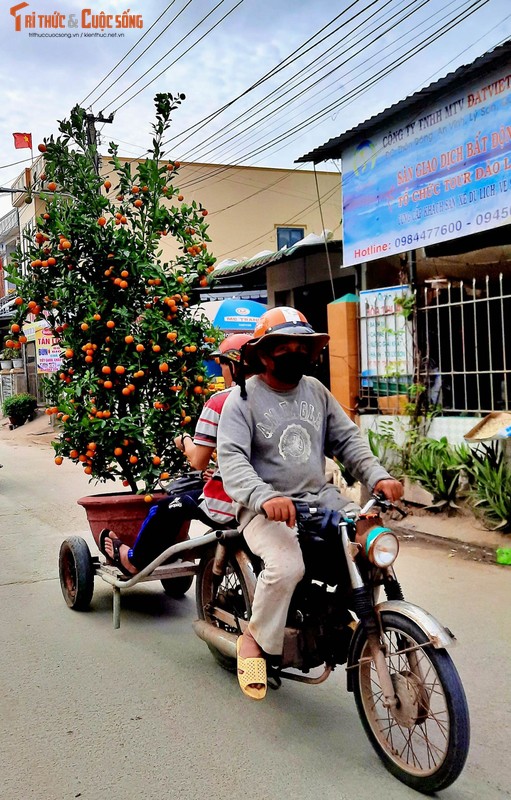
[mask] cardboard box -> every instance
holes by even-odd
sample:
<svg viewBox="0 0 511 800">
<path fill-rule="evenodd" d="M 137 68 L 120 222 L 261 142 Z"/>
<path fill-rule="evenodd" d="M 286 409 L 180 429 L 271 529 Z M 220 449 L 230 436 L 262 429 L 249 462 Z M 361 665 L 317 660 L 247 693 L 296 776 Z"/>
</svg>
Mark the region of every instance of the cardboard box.
<svg viewBox="0 0 511 800">
<path fill-rule="evenodd" d="M 402 395 L 378 396 L 378 407 L 382 414 L 387 415 L 402 415 L 406 414 L 406 408 L 409 401 L 408 394 Z"/>
</svg>

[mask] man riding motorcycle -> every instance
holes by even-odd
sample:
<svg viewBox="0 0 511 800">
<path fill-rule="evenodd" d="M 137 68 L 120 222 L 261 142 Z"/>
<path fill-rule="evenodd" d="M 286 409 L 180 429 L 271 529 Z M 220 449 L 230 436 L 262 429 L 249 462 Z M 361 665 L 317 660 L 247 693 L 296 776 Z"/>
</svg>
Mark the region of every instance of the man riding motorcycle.
<svg viewBox="0 0 511 800">
<path fill-rule="evenodd" d="M 263 699 L 266 693 L 266 657 L 277 658 L 281 655 L 288 607 L 294 590 L 304 573 L 304 563 L 297 535 L 294 500 L 301 500 L 315 506 L 347 511 L 356 507 L 325 479 L 325 455 L 335 456 L 372 491 L 382 492 L 389 501 L 399 499 L 403 491 L 401 484 L 390 476 L 374 456 L 359 430 L 324 386 L 314 378 L 303 374 L 316 362 L 329 340 L 328 334 L 316 333 L 301 313 L 290 307 L 277 307 L 264 313 L 256 326 L 253 338 L 243 347 L 242 354 L 253 377 L 233 389 L 225 406 L 218 430 L 218 457 L 226 491 L 237 503 L 239 522 L 250 549 L 263 560 L 264 568 L 258 577 L 249 626 L 237 642 L 239 684 L 244 694 L 253 699 Z"/>
</svg>

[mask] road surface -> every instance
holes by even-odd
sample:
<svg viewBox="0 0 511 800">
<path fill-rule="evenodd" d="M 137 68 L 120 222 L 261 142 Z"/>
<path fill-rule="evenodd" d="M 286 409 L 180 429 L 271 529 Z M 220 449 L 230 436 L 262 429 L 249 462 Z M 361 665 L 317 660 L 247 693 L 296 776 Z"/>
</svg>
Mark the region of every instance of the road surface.
<svg viewBox="0 0 511 800">
<path fill-rule="evenodd" d="M 70 464 L 55 467 L 47 446 L 6 443 L 5 431 L 0 439 L 0 604 L 2 611 L 1 681 L 0 800 L 162 800 L 282 800 L 363 800 L 381 797 L 403 800 L 419 796 L 387 774 L 365 737 L 351 696 L 346 692 L 344 671 L 340 668 L 323 685 L 310 687 L 287 682 L 262 703 L 250 703 L 238 690 L 235 677 L 221 670 L 190 627 L 195 615 L 193 588 L 181 602 L 166 597 L 156 583 L 137 587 L 123 595 L 121 629 L 112 630 L 110 587 L 97 580 L 90 613 L 70 612 L 61 595 L 57 571 L 58 550 L 62 539 L 71 534 L 83 535 L 96 553 L 78 497 L 104 488 L 91 488 L 79 469 Z M 460 643 L 451 652 L 465 685 L 472 718 L 472 744 L 467 766 L 456 784 L 442 793 L 444 800 L 499 800 L 511 796 L 510 767 L 511 568 L 463 560 L 447 551 L 410 543 L 401 554 L 396 567 L 407 598 L 426 608 L 454 631 Z"/>
</svg>

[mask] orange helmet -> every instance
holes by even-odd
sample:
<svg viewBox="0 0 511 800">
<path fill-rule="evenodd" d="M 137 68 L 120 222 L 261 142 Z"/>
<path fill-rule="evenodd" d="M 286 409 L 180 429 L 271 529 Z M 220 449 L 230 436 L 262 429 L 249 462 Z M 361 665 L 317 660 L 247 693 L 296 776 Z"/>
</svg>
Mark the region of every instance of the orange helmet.
<svg viewBox="0 0 511 800">
<path fill-rule="evenodd" d="M 237 333 L 228 336 L 221 342 L 217 350 L 210 354 L 209 358 L 217 358 L 230 361 L 238 364 L 241 360 L 241 348 L 252 338 L 249 334 L 241 333 Z"/>
<path fill-rule="evenodd" d="M 327 333 L 316 333 L 302 313 L 294 308 L 282 306 L 270 309 L 261 316 L 256 325 L 253 336 L 244 348 L 243 353 L 248 362 L 253 357 L 257 356 L 257 351 L 261 344 L 271 337 L 297 338 L 306 340 L 312 344 L 311 353 L 311 361 L 314 362 L 318 358 L 321 351 L 328 343 L 330 338 Z"/>
</svg>

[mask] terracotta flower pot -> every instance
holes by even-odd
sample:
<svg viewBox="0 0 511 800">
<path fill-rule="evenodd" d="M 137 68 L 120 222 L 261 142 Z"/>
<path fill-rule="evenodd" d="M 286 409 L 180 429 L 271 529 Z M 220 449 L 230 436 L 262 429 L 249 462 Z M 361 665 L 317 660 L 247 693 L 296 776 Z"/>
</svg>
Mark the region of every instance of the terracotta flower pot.
<svg viewBox="0 0 511 800">
<path fill-rule="evenodd" d="M 78 499 L 77 503 L 84 507 L 95 542 L 99 544 L 99 534 L 104 527 L 114 531 L 123 542 L 131 547 L 134 543 L 140 527 L 148 512 L 151 505 L 145 502 L 143 495 L 121 492 L 86 496 Z M 153 495 L 155 499 L 166 495 L 162 491 Z"/>
</svg>

